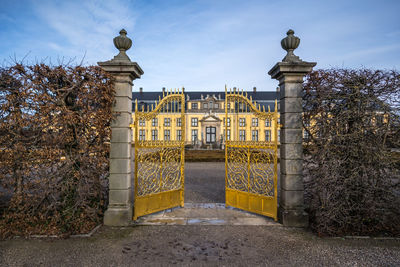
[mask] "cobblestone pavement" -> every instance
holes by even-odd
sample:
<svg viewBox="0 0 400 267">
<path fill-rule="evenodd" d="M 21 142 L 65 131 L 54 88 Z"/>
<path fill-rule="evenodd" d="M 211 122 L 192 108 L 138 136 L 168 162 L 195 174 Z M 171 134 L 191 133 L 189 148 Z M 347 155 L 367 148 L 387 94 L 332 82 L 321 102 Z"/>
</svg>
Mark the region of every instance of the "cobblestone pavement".
<svg viewBox="0 0 400 267">
<path fill-rule="evenodd" d="M 186 203 L 184 208 L 179 207 L 140 217 L 134 224 L 139 225 L 269 225 L 282 226 L 270 218 L 237 209 L 230 207 L 225 207 L 225 203 Z"/>
</svg>

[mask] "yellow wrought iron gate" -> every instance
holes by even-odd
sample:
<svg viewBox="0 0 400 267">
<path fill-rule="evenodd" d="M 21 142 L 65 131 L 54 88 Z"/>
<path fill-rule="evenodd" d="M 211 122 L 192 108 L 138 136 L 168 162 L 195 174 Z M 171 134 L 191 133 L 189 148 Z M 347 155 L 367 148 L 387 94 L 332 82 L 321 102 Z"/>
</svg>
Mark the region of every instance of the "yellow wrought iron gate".
<svg viewBox="0 0 400 267">
<path fill-rule="evenodd" d="M 277 152 L 278 144 L 278 120 L 277 101 L 275 101 L 275 109 L 272 113 L 268 105 L 268 112 L 265 111 L 265 105 L 261 108 L 259 104 L 253 103 L 252 98 L 248 98 L 246 93 L 235 91 L 228 91 L 225 87 L 225 138 L 226 142 L 225 149 L 225 175 L 226 205 L 271 217 L 277 220 L 277 164 L 278 156 Z M 270 131 L 265 127 L 267 123 L 262 127 L 258 127 L 260 123 L 265 123 L 266 119 L 271 127 L 269 129 L 274 130 L 273 134 L 264 134 L 265 131 Z M 253 120 L 245 122 L 246 118 Z M 260 131 L 264 128 L 264 132 Z M 251 138 L 251 142 L 247 140 Z"/>
<path fill-rule="evenodd" d="M 185 133 L 185 102 L 184 93 L 179 91 L 172 92 L 168 92 L 153 105 L 148 105 L 135 101 L 134 132 L 134 143 L 135 150 L 134 159 L 135 163 L 134 192 L 134 220 L 141 216 L 177 206 L 184 207 L 184 155 Z"/>
</svg>

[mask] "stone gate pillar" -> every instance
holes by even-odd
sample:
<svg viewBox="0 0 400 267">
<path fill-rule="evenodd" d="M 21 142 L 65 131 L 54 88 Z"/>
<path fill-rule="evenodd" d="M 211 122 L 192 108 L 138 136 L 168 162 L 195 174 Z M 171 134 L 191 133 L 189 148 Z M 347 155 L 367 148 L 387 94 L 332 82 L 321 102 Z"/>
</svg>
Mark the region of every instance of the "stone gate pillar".
<svg viewBox="0 0 400 267">
<path fill-rule="evenodd" d="M 114 45 L 120 51 L 118 55 L 108 61 L 98 63 L 101 68 L 113 75 L 114 79 L 115 100 L 112 111 L 115 118 L 111 124 L 110 168 L 109 185 L 109 204 L 104 217 L 104 224 L 111 226 L 121 226 L 128 225 L 132 220 L 133 207 L 132 202 L 131 177 L 131 142 L 132 136 L 130 126 L 132 119 L 132 80 L 142 77 L 143 71 L 137 63 L 130 60 L 125 51 L 131 47 L 132 41 L 126 36 L 127 32 L 122 28 L 119 36 L 114 38 Z"/>
<path fill-rule="evenodd" d="M 308 227 L 308 215 L 304 210 L 304 189 L 302 172 L 303 168 L 302 124 L 302 101 L 303 79 L 306 74 L 309 73 L 316 64 L 315 62 L 307 62 L 303 61 L 292 52 L 298 47 L 300 41 L 299 37 L 294 36 L 294 30 L 288 30 L 286 38 L 282 39 L 281 44 L 282 48 L 287 51 L 287 55 L 283 58 L 282 62 L 278 62 L 268 73 L 274 79 L 279 80 L 280 94 L 280 118 L 282 126 L 281 130 L 280 147 L 280 198 L 278 212 L 279 221 L 285 226 L 296 227 Z"/>
</svg>

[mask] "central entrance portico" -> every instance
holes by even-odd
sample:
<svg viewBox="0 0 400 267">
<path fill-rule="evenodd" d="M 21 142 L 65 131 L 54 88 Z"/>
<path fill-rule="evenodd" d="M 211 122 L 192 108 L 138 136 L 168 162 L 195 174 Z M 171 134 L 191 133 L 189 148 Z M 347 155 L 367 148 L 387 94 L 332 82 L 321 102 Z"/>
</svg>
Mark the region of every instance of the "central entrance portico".
<svg viewBox="0 0 400 267">
<path fill-rule="evenodd" d="M 201 124 L 201 136 L 206 138 L 202 138 L 203 142 L 205 141 L 205 145 L 210 145 L 215 148 L 219 148 L 222 143 L 222 138 L 221 123 L 222 121 L 217 115 L 209 113 L 210 114 L 207 114 L 200 120 Z"/>
</svg>

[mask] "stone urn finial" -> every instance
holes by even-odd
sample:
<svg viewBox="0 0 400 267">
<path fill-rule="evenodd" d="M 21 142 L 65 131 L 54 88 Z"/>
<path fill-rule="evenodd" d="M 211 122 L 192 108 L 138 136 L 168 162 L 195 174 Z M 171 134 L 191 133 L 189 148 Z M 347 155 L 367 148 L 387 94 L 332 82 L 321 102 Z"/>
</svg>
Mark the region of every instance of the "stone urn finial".
<svg viewBox="0 0 400 267">
<path fill-rule="evenodd" d="M 120 33 L 120 35 L 114 38 L 113 41 L 116 48 L 120 51 L 118 55 L 114 57 L 114 60 L 123 61 L 129 60 L 130 62 L 130 58 L 127 56 L 126 51 L 131 48 L 132 44 L 132 40 L 126 36 L 127 34 L 126 30 L 124 29 L 122 29 L 119 33 Z"/>
<path fill-rule="evenodd" d="M 287 54 L 282 61 L 287 62 L 299 62 L 302 60 L 292 52 L 299 46 L 300 42 L 300 38 L 294 36 L 294 32 L 291 28 L 287 33 L 287 37 L 283 38 L 281 41 L 281 45 L 283 49 L 287 51 Z"/>
</svg>

